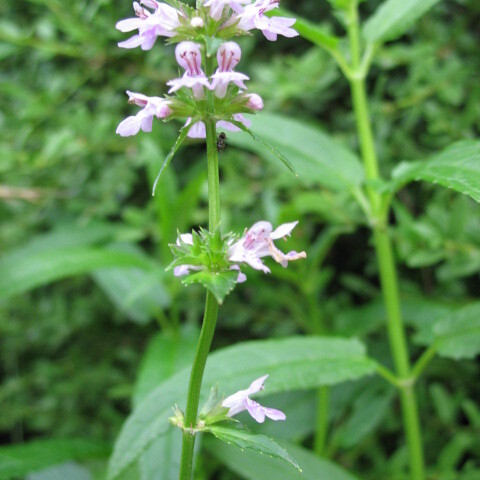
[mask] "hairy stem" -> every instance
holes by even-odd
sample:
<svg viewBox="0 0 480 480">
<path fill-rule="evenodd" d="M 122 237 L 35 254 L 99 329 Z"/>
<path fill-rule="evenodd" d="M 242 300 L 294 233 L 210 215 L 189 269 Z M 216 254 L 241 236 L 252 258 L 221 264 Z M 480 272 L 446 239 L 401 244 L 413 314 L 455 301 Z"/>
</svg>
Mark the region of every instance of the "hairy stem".
<svg viewBox="0 0 480 480">
<path fill-rule="evenodd" d="M 423 450 L 416 398 L 412 382 L 404 381 L 408 380 L 410 375 L 410 366 L 407 343 L 401 313 L 398 284 L 397 271 L 391 243 L 386 224 L 388 220 L 382 209 L 381 196 L 374 190 L 369 187 L 367 192 L 371 205 L 374 242 L 379 269 L 380 280 L 387 316 L 387 324 L 390 346 L 397 374 L 399 378 L 400 398 L 402 407 L 403 421 L 409 453 L 410 472 L 412 480 L 422 480 L 424 476 L 424 467 Z M 350 80 L 353 104 L 360 144 L 361 152 L 366 174 L 368 180 L 376 180 L 380 178 L 376 153 L 369 114 L 364 75 L 354 75 Z M 348 31 L 352 58 L 352 71 L 359 73 L 361 66 L 360 59 L 361 51 L 357 3 L 353 1 L 349 17 Z"/>
</svg>

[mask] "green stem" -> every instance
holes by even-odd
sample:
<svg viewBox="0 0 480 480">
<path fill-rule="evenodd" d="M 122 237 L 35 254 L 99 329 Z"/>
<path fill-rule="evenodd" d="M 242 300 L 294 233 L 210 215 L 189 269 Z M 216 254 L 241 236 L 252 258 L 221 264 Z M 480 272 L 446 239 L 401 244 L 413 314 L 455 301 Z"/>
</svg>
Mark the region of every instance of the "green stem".
<svg viewBox="0 0 480 480">
<path fill-rule="evenodd" d="M 424 351 L 420 357 L 416 362 L 412 369 L 412 378 L 417 380 L 427 366 L 437 353 L 437 346 L 435 343 L 428 348 L 428 349 Z"/>
<path fill-rule="evenodd" d="M 198 406 L 204 370 L 214 334 L 218 313 L 218 304 L 213 294 L 207 291 L 204 318 L 190 377 L 184 425 L 182 447 L 180 472 L 179 480 L 192 480 L 195 437 L 194 429 L 197 423 Z M 213 117 L 213 97 L 209 91 L 207 95 L 207 101 L 209 116 L 205 119 L 208 169 L 209 223 L 209 231 L 214 232 L 220 225 L 219 173 L 218 164 L 217 139 L 215 121 Z M 211 58 L 207 57 L 207 73 L 211 74 Z"/>
<path fill-rule="evenodd" d="M 409 454 L 411 480 L 422 480 L 424 476 L 424 467 L 423 450 L 417 404 L 413 386 L 410 382 L 401 382 L 410 377 L 410 367 L 407 343 L 401 313 L 397 274 L 390 238 L 386 226 L 387 218 L 382 209 L 382 203 L 380 195 L 373 188 L 368 188 L 367 192 L 371 205 L 374 241 L 379 270 L 380 281 L 387 315 L 387 325 L 391 350 L 399 383 L 404 425 Z M 368 180 L 376 180 L 380 178 L 377 158 L 369 113 L 364 76 L 354 74 L 350 80 L 353 104 L 360 144 L 361 152 Z M 361 67 L 360 61 L 361 49 L 359 32 L 358 9 L 357 2 L 353 1 L 349 17 L 348 32 L 351 50 L 352 70 L 358 73 Z"/>
<path fill-rule="evenodd" d="M 191 480 L 193 469 L 193 458 L 195 438 L 195 434 L 193 430 L 197 422 L 197 416 L 200 394 L 204 370 L 214 333 L 218 314 L 218 304 L 212 293 L 207 292 L 206 302 L 202 328 L 191 372 L 189 386 L 188 395 L 183 434 L 180 474 L 179 480 Z"/>
</svg>

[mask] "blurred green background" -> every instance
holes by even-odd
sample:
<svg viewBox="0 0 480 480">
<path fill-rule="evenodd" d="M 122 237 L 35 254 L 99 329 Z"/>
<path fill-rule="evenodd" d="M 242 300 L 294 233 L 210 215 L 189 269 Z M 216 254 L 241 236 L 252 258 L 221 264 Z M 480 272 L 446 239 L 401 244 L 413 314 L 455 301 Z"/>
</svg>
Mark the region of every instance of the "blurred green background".
<svg viewBox="0 0 480 480">
<path fill-rule="evenodd" d="M 114 134 L 117 124 L 136 109 L 126 103 L 126 89 L 152 96 L 166 94 L 165 82 L 177 75 L 172 46 L 163 46 L 161 38 L 151 51 L 122 50 L 115 43 L 127 37 L 115 30 L 115 22 L 132 14 L 131 2 L 105 0 L 1 0 L 0 13 L 0 444 L 14 444 L 40 438 L 81 438 L 98 442 L 98 471 L 130 408 L 139 365 L 148 343 L 159 331 L 174 336 L 199 324 L 205 295 L 200 287 L 185 288 L 165 268 L 172 259 L 168 244 L 175 241 L 176 234 L 207 223 L 207 188 L 204 144 L 192 140 L 179 152 L 152 198 L 150 188 L 164 157 L 175 140 L 180 123 L 154 121 L 153 132 L 124 139 Z M 248 280 L 226 299 L 219 321 L 213 349 L 247 339 L 317 333 L 361 337 L 374 357 L 390 364 L 374 260 L 365 219 L 353 200 L 313 179 L 294 177 L 259 146 L 253 149 L 242 135 L 230 134 L 220 158 L 223 231 L 240 231 L 261 218 L 276 223 L 301 220 L 286 248 L 307 251 L 309 258 L 284 270 L 275 264 L 269 277 L 248 270 Z M 371 108 L 382 171 L 388 174 L 400 160 L 421 159 L 459 139 L 474 138 L 480 134 L 479 32 L 480 4 L 477 0 L 453 0 L 441 2 L 401 39 L 382 48 L 369 77 Z M 394 209 L 394 240 L 401 267 L 401 285 L 412 335 L 424 318 L 418 319 L 425 305 L 447 309 L 479 295 L 480 225 L 478 206 L 471 200 L 435 187 L 416 184 L 402 191 Z M 271 43 L 258 34 L 240 39 L 244 57 L 237 69 L 250 75 L 249 91 L 262 95 L 266 111 L 258 115 L 257 122 L 298 121 L 323 131 L 352 150 L 358 149 L 348 85 L 328 55 L 299 37 Z M 438 359 L 430 367 L 428 380 L 419 385 L 427 460 L 438 463 L 436 478 L 473 478 L 479 466 L 479 365 L 473 361 L 454 362 Z M 331 415 L 333 434 L 329 456 L 365 479 L 393 478 L 391 472 L 405 461 L 404 451 L 392 456 L 402 442 L 398 408 L 388 388 L 379 383 L 336 388 Z M 282 1 L 282 6 L 339 34 L 343 32 L 326 0 Z M 204 478 L 240 479 L 211 459 Z M 380 413 L 374 420 L 357 417 L 372 402 Z M 381 2 L 366 0 L 361 11 L 366 18 Z M 296 143 L 309 143 L 300 123 Z M 311 430 L 299 433 L 308 446 Z"/>
</svg>

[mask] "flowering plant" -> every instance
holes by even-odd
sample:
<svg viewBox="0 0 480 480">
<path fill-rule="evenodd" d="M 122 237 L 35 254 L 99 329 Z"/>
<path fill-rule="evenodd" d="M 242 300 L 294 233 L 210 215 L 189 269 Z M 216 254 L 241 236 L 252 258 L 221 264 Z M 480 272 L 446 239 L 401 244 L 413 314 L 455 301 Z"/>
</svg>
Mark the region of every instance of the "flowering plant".
<svg viewBox="0 0 480 480">
<path fill-rule="evenodd" d="M 179 235 L 175 244 L 171 245 L 175 258 L 170 267 L 176 277 L 182 277 L 185 285 L 199 283 L 207 289 L 204 319 L 196 356 L 192 368 L 185 415 L 177 405 L 171 422 L 183 429 L 183 440 L 180 479 L 191 479 L 195 437 L 198 431 L 209 431 L 220 438 L 219 430 L 206 430 L 204 426 L 228 419 L 245 409 L 260 423 L 267 417 L 276 420 L 285 420 L 285 414 L 276 409 L 263 407 L 248 397 L 262 389 L 267 375 L 255 380 L 248 389 L 240 391 L 219 402 L 214 394 L 199 415 L 198 410 L 203 373 L 214 331 L 218 313 L 218 306 L 235 285 L 246 281 L 246 275 L 240 270 L 245 264 L 269 274 L 270 270 L 261 259 L 270 256 L 284 267 L 291 261 L 305 258 L 307 253 L 291 251 L 285 254 L 274 244 L 275 240 L 289 236 L 298 221 L 283 224 L 274 230 L 270 222 L 258 221 L 242 235 L 221 234 L 220 211 L 217 130 L 244 131 L 259 139 L 250 129 L 251 120 L 243 116 L 263 109 L 263 99 L 257 93 L 247 93 L 248 76 L 236 70 L 242 55 L 240 46 L 230 39 L 259 29 L 269 41 L 275 41 L 279 34 L 290 38 L 298 34 L 293 28 L 294 19 L 265 15 L 278 7 L 279 0 L 217 0 L 197 1 L 196 9 L 177 0 L 162 2 L 154 0 L 144 0 L 133 4 L 136 17 L 117 22 L 117 29 L 123 32 L 137 31 L 131 38 L 119 43 L 119 47 L 151 50 L 158 37 L 165 37 L 169 43 L 176 43 L 175 52 L 176 61 L 183 70 L 182 75 L 167 82 L 168 92 L 163 98 L 127 91 L 129 103 L 141 108 L 137 113 L 121 121 L 116 133 L 124 137 L 152 131 L 154 117 L 166 121 L 181 117 L 185 121 L 177 140 L 162 165 L 153 186 L 153 193 L 162 174 L 186 137 L 206 139 L 209 198 L 209 228 Z M 258 437 L 242 432 L 242 442 L 251 448 L 275 454 L 299 467 L 273 440 Z M 291 163 L 272 146 L 260 139 L 292 171 Z M 235 433 L 222 431 L 222 435 L 238 435 L 238 428 Z"/>
</svg>

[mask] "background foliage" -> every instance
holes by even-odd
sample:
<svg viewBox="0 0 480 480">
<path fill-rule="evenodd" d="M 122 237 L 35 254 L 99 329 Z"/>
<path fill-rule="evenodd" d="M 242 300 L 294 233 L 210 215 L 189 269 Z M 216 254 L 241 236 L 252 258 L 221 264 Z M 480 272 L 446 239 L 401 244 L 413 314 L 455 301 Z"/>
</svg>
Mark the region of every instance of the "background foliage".
<svg viewBox="0 0 480 480">
<path fill-rule="evenodd" d="M 164 269 L 171 261 L 169 246 L 178 232 L 207 223 L 207 199 L 204 145 L 191 141 L 178 155 L 152 198 L 149 191 L 163 157 L 175 140 L 178 124 L 156 122 L 152 134 L 123 139 L 114 134 L 117 124 L 130 112 L 124 91 L 128 89 L 155 96 L 165 93 L 165 81 L 177 74 L 172 47 L 158 46 L 147 53 L 117 49 L 121 34 L 114 29 L 116 20 L 130 16 L 131 3 L 106 0 L 26 0 L 0 2 L 0 174 L 0 359 L 0 441 L 11 450 L 0 451 L 0 478 L 14 478 L 59 462 L 81 460 L 35 474 L 28 478 L 102 478 L 110 448 L 134 400 L 142 397 L 151 387 L 188 364 L 203 306 L 203 292 L 200 287 L 185 288 Z M 301 39 L 281 39 L 274 45 L 259 35 L 242 38 L 242 70 L 252 78 L 249 89 L 262 95 L 267 109 L 254 123 L 303 167 L 297 179 L 242 135 L 230 134 L 221 159 L 222 226 L 239 232 L 261 217 L 275 223 L 302 219 L 288 246 L 308 252 L 309 260 L 285 270 L 273 267 L 270 278 L 248 271 L 248 282 L 235 290 L 222 307 L 214 349 L 246 340 L 316 333 L 357 337 L 366 343 L 370 355 L 388 365 L 390 361 L 374 260 L 363 213 L 337 186 L 339 178 L 315 178 L 315 135 L 334 139 L 354 151 L 358 149 L 348 87 L 329 55 Z M 442 1 L 401 38 L 381 48 L 368 81 L 381 170 L 388 174 L 403 160 L 423 160 L 457 140 L 479 137 L 480 130 L 479 35 L 480 6 L 476 0 Z M 394 241 L 401 268 L 402 301 L 416 358 L 427 340 L 425 330 L 434 318 L 472 301 L 479 294 L 480 246 L 478 206 L 472 199 L 432 185 L 413 184 L 402 190 L 394 206 Z M 479 365 L 470 358 L 455 362 L 446 356 L 433 361 L 418 388 L 427 459 L 433 479 L 479 479 L 480 453 Z M 363 478 L 400 478 L 406 455 L 399 420 L 399 406 L 386 382 L 361 380 L 333 387 L 327 457 Z M 266 432 L 311 447 L 314 395 L 292 393 L 272 398 L 276 406 L 292 405 L 288 423 L 264 427 Z M 235 453 L 221 452 L 210 438 L 204 446 L 208 456 L 199 466 L 198 478 L 256 478 L 238 469 Z M 283 0 L 281 5 L 337 34 L 342 31 L 327 2 Z M 16 444 L 53 438 L 53 444 L 32 443 L 33 452 L 64 452 L 47 463 L 14 470 L 26 455 L 14 453 Z M 282 146 L 279 124 L 295 120 L 295 143 Z M 380 1 L 368 0 L 361 5 L 365 19 L 375 10 Z M 345 177 L 354 183 L 357 177 L 346 162 Z"/>
</svg>

